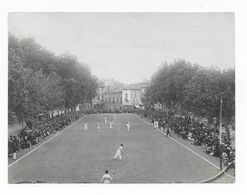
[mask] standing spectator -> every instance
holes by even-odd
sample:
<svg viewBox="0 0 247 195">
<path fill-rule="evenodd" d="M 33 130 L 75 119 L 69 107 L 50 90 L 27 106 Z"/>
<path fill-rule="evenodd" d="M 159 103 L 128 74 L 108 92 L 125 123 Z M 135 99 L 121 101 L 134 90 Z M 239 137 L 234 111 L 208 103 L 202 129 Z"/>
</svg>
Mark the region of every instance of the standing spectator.
<svg viewBox="0 0 247 195">
<path fill-rule="evenodd" d="M 16 156 L 17 148 L 15 143 L 12 139 L 12 148 L 13 160 L 16 160 Z"/>
<path fill-rule="evenodd" d="M 9 137 L 8 140 L 8 154 L 9 156 L 13 154 L 12 145 L 12 141 Z"/>
<path fill-rule="evenodd" d="M 171 131 L 169 126 L 168 125 L 166 133 L 167 137 L 169 136 L 172 137 L 170 131 Z"/>
</svg>

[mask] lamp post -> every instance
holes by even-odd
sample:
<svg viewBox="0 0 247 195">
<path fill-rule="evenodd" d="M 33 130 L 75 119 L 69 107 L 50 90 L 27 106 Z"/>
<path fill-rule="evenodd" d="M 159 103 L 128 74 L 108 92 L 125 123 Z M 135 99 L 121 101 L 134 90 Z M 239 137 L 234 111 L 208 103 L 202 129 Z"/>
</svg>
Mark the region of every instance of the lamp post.
<svg viewBox="0 0 247 195">
<path fill-rule="evenodd" d="M 220 170 L 222 170 L 222 99 L 221 97 L 220 104 L 220 120 L 219 135 L 219 148 L 220 162 Z"/>
<path fill-rule="evenodd" d="M 24 100 L 23 104 L 22 119 L 22 129 L 24 127 L 24 123 L 26 118 L 26 116 L 28 112 L 28 108 L 27 104 L 28 100 L 28 90 L 24 90 Z"/>
</svg>

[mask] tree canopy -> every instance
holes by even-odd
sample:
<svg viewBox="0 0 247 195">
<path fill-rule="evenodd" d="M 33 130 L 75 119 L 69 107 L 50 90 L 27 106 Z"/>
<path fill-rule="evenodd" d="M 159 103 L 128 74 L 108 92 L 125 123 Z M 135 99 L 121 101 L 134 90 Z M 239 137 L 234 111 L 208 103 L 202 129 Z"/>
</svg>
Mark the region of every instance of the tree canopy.
<svg viewBox="0 0 247 195">
<path fill-rule="evenodd" d="M 146 105 L 160 104 L 169 109 L 175 109 L 184 112 L 191 112 L 198 116 L 206 117 L 211 121 L 214 117 L 218 118 L 220 106 L 220 99 L 223 99 L 223 117 L 227 120 L 231 120 L 235 114 L 235 70 L 232 69 L 221 71 L 214 68 L 208 68 L 197 65 L 192 65 L 191 63 L 184 60 L 177 60 L 170 64 L 166 63 L 163 63 L 159 70 L 153 75 L 150 86 L 147 90 L 145 96 L 145 101 Z"/>
<path fill-rule="evenodd" d="M 92 75 L 89 67 L 79 62 L 75 56 L 68 54 L 58 56 L 41 46 L 32 39 L 29 38 L 25 39 L 20 39 L 9 33 L 8 61 L 9 59 L 8 80 L 8 99 L 9 123 L 13 122 L 14 119 L 23 120 L 36 115 L 36 114 L 63 108 L 68 109 L 73 109 L 80 103 L 90 102 L 96 95 L 97 82 L 96 77 Z"/>
</svg>

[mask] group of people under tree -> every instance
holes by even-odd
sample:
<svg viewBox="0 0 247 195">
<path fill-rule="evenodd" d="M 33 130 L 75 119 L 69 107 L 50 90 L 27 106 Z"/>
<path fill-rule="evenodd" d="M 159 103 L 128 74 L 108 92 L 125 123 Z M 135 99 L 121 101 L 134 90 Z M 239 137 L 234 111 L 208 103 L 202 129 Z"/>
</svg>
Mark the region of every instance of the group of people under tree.
<svg viewBox="0 0 247 195">
<path fill-rule="evenodd" d="M 39 122 L 34 123 L 33 121 L 28 121 L 26 126 L 18 132 L 18 134 L 14 136 L 10 135 L 8 139 L 8 153 L 9 157 L 12 157 L 15 161 L 16 157 L 16 152 L 21 150 L 22 149 L 30 148 L 32 146 L 37 144 L 51 134 L 63 129 L 66 125 L 67 126 L 75 120 L 77 120 L 80 116 L 80 114 L 76 112 L 70 112 L 72 113 L 62 114 L 58 115 L 51 118 L 48 118 L 43 120 Z"/>
<path fill-rule="evenodd" d="M 220 148 L 219 139 L 219 129 L 215 125 L 206 123 L 201 120 L 185 115 L 177 115 L 171 112 L 164 112 L 153 110 L 152 112 L 151 110 L 142 112 L 142 116 L 152 119 L 153 124 L 156 120 L 158 123 L 158 127 L 165 132 L 168 133 L 171 131 L 173 132 L 183 139 L 188 140 L 194 145 L 199 146 L 203 146 L 204 152 L 212 156 L 219 157 L 220 153 L 219 146 Z M 235 160 L 235 149 L 231 142 L 231 137 L 229 131 L 229 129 L 226 125 L 226 131 L 222 133 L 222 141 L 221 148 L 223 160 L 225 165 L 232 164 Z"/>
</svg>

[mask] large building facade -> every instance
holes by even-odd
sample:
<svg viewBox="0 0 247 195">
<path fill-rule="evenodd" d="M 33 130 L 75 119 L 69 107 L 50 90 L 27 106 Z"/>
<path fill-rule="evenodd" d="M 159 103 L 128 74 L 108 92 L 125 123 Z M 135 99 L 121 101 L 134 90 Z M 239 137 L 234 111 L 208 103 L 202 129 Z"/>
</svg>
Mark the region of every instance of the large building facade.
<svg viewBox="0 0 247 195">
<path fill-rule="evenodd" d="M 97 96 L 93 99 L 92 104 L 94 108 L 101 109 L 103 108 L 104 101 L 104 97 L 103 97 L 105 86 L 104 82 L 99 82 L 98 85 L 97 92 Z"/>
<path fill-rule="evenodd" d="M 143 106 L 142 99 L 144 96 L 146 88 L 148 87 L 150 83 L 146 82 L 127 85 L 126 86 L 116 85 L 111 85 L 111 82 L 101 82 L 97 91 L 98 95 L 94 98 L 93 103 L 94 108 L 103 110 L 112 111 L 121 110 L 122 108 L 131 107 L 139 107 Z"/>
<path fill-rule="evenodd" d="M 114 90 L 110 90 L 112 91 L 105 92 L 104 97 L 104 108 L 105 110 L 109 110 L 113 111 L 120 110 L 122 106 L 122 93 L 121 89 L 116 89 Z"/>
<path fill-rule="evenodd" d="M 140 107 L 143 103 L 142 104 L 142 99 L 144 96 L 146 88 L 149 86 L 149 83 L 138 83 L 134 84 L 131 84 L 127 86 L 127 87 L 122 90 L 122 98 L 123 106 L 131 106 Z"/>
</svg>

